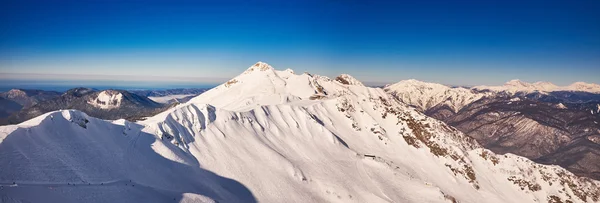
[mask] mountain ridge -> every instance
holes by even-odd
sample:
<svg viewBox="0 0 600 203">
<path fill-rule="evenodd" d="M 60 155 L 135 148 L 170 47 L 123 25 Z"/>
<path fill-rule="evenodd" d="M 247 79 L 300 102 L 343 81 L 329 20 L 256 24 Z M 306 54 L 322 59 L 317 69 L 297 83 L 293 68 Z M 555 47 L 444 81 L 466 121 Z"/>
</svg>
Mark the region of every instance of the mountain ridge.
<svg viewBox="0 0 600 203">
<path fill-rule="evenodd" d="M 515 155 L 497 155 L 483 148 L 475 141 L 462 133 L 395 100 L 382 89 L 347 84 L 321 76 L 309 74 L 296 75 L 289 71 L 277 71 L 261 63 L 249 73 L 245 72 L 225 83 L 171 109 L 138 123 L 133 123 L 121 120 L 111 122 L 93 118 L 76 111 L 66 110 L 53 112 L 36 118 L 42 122 L 32 126 L 18 125 L 0 127 L 0 157 L 19 152 L 30 159 L 0 159 L 0 164 L 13 166 L 8 170 L 0 171 L 0 182 L 9 182 L 8 177 L 18 177 L 11 180 L 17 183 L 38 177 L 52 177 L 55 184 L 78 180 L 101 189 L 97 201 L 115 200 L 106 189 L 123 187 L 110 184 L 97 185 L 108 180 L 132 180 L 137 190 L 154 189 L 147 195 L 163 200 L 164 196 L 177 195 L 173 200 L 192 201 L 186 194 L 194 195 L 199 202 L 424 202 L 534 202 L 556 200 L 569 200 L 575 202 L 598 201 L 600 197 L 599 182 L 585 178 L 578 178 L 558 166 L 544 166 Z M 54 153 L 45 153 L 43 146 L 67 147 L 84 145 L 76 151 L 61 151 L 58 157 L 78 160 L 95 151 L 106 152 L 81 169 L 62 162 L 42 161 L 56 158 Z M 25 185 L 28 187 L 11 187 L 9 191 L 0 191 L 0 195 L 15 199 L 30 186 L 40 191 L 46 186 Z M 84 200 L 88 193 L 80 186 L 70 186 L 72 192 L 64 196 L 68 200 Z M 104 165 L 110 170 L 94 170 L 93 166 L 104 161 L 113 152 L 124 152 L 123 157 Z M 36 145 L 32 135 L 46 137 L 44 145 Z M 18 151 L 17 145 L 38 146 Z M 68 186 L 56 185 L 55 190 L 65 191 Z M 108 150 L 95 143 L 108 143 Z M 100 173 L 103 171 L 124 171 L 121 173 Z M 26 170 L 32 164 L 37 170 Z M 67 172 L 52 169 L 65 168 Z M 75 135 L 73 140 L 63 139 Z M 109 132 L 103 136 L 97 132 Z"/>
<path fill-rule="evenodd" d="M 529 93 L 538 91 L 539 92 L 569 91 L 577 91 L 595 93 L 600 93 L 600 85 L 592 83 L 579 82 L 575 82 L 567 86 L 558 86 L 551 83 L 550 82 L 540 81 L 533 83 L 529 83 L 516 79 L 504 83 L 506 84 L 499 86 L 484 86 L 486 85 L 472 87 L 472 89 L 477 90 L 487 90 L 501 92 L 516 93 L 521 92 L 525 92 Z"/>
</svg>

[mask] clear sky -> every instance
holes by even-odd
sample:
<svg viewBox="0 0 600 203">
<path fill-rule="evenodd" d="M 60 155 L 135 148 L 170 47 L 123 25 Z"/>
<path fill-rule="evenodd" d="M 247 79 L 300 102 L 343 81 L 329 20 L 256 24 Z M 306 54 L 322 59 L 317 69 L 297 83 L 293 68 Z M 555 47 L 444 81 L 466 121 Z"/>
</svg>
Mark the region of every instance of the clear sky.
<svg viewBox="0 0 600 203">
<path fill-rule="evenodd" d="M 237 75 L 257 61 L 264 61 L 279 69 L 291 68 L 298 72 L 309 72 L 329 76 L 348 73 L 363 81 L 384 83 L 413 78 L 426 81 L 458 85 L 501 84 L 511 79 L 519 79 L 529 82 L 544 80 L 563 85 L 578 81 L 600 83 L 600 0 L 554 1 L 550 0 L 540 1 L 403 1 L 382 2 L 352 0 L 284 1 L 122 1 L 0 0 L 0 75 L 0 79 L 13 78 L 41 80 L 55 78 L 141 80 L 175 80 L 219 82 Z"/>
</svg>

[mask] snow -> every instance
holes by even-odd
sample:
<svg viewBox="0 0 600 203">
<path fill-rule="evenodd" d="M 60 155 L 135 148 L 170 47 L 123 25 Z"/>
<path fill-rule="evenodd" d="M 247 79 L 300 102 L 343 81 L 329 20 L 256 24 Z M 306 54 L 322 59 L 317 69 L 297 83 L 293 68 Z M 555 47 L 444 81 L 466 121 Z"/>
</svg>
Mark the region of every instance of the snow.
<svg viewBox="0 0 600 203">
<path fill-rule="evenodd" d="M 455 113 L 465 106 L 487 95 L 483 93 L 476 93 L 468 89 L 460 87 L 454 88 L 439 84 L 423 82 L 417 80 L 411 79 L 409 80 L 404 80 L 386 87 L 385 90 L 393 95 L 402 102 L 413 106 L 422 111 L 427 110 L 437 105 L 444 104 L 448 105 Z"/>
<path fill-rule="evenodd" d="M 544 166 L 515 155 L 496 155 L 486 150 L 460 132 L 393 99 L 383 89 L 344 84 L 322 76 L 307 74 L 296 75 L 291 71 L 278 71 L 264 63 L 258 63 L 231 81 L 210 90 L 185 103 L 138 123 L 122 120 L 106 121 L 90 117 L 79 111 L 65 110 L 48 113 L 22 124 L 0 127 L 0 183 L 4 185 L 15 182 L 18 186 L 0 190 L 1 200 L 67 202 L 341 202 L 449 202 L 451 197 L 460 202 L 546 202 L 550 195 L 576 202 L 584 202 L 573 193 L 579 191 L 592 192 L 586 195 L 589 203 L 600 182 L 575 177 L 567 171 L 557 166 Z M 522 189 L 508 179 L 512 177 L 541 185 L 541 190 Z M 558 183 L 563 180 L 574 182 L 577 187 Z M 409 145 L 408 138 L 416 139 L 415 143 Z M 420 140 L 425 134 L 432 137 Z"/>
<path fill-rule="evenodd" d="M 335 79 L 339 82 L 343 84 L 347 83 L 347 85 L 353 85 L 364 86 L 364 84 L 358 80 L 351 76 L 347 74 L 341 74 Z"/>
<path fill-rule="evenodd" d="M 123 95 L 120 92 L 111 90 L 106 90 L 101 92 L 100 92 L 96 98 L 89 101 L 88 102 L 88 103 L 100 108 L 105 109 L 109 109 L 116 108 L 120 106 L 123 99 Z"/>
<path fill-rule="evenodd" d="M 511 93 L 524 92 L 528 93 L 535 92 L 542 92 L 565 91 L 578 91 L 594 93 L 600 93 L 600 85 L 591 83 L 580 82 L 576 82 L 568 86 L 558 86 L 553 84 L 549 82 L 542 82 L 528 83 L 523 81 L 517 80 L 511 80 L 501 86 L 476 86 L 471 89 L 478 90 L 489 90 L 497 92 L 506 92 Z"/>
<path fill-rule="evenodd" d="M 156 97 L 147 97 L 150 99 L 158 103 L 167 103 L 171 100 L 175 99 L 179 99 L 194 95 L 195 94 L 179 94 L 175 95 L 171 95 Z"/>
</svg>

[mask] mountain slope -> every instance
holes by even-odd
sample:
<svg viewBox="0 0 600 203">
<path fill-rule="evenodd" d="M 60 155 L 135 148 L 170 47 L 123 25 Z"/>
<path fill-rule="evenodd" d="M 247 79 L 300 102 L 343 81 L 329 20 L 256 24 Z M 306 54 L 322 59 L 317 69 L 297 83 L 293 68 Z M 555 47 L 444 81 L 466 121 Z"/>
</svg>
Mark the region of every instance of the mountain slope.
<svg viewBox="0 0 600 203">
<path fill-rule="evenodd" d="M 553 91 L 560 89 L 567 89 L 545 82 L 539 82 L 531 84 L 516 80 L 510 81 L 505 85 L 503 90 L 478 92 L 474 87 L 476 94 L 485 94 L 485 96 L 475 100 L 468 100 L 457 110 L 449 104 L 466 101 L 460 97 L 450 97 L 448 92 L 453 89 L 442 85 L 409 80 L 387 87 L 386 91 L 400 101 L 416 106 L 427 115 L 445 122 L 477 140 L 485 147 L 497 153 L 512 153 L 530 158 L 540 163 L 560 165 L 579 175 L 599 179 L 600 166 L 595 163 L 600 157 L 597 152 L 600 145 L 592 140 L 600 136 L 599 126 L 600 118 L 597 112 L 600 105 L 600 94 L 578 91 Z M 463 93 L 463 97 L 468 97 L 471 92 Z M 446 102 L 436 102 L 446 98 Z M 392 89 L 398 89 L 399 93 Z"/>
<path fill-rule="evenodd" d="M 10 100 L 0 97 L 0 119 L 6 118 L 7 117 L 13 113 L 19 111 L 22 107 L 21 105 L 11 100 Z"/>
<path fill-rule="evenodd" d="M 196 198 L 202 200 L 219 199 L 229 202 L 250 202 L 254 199 L 248 191 L 236 181 L 222 177 L 200 168 L 199 163 L 172 145 L 156 142 L 155 136 L 141 131 L 142 126 L 122 120 L 110 122 L 94 118 L 76 110 L 65 110 L 48 113 L 16 126 L 0 127 L 0 159 L 3 169 L 0 173 L 0 184 L 4 187 L 0 191 L 0 196 L 3 201 L 28 202 L 174 202 L 186 198 Z M 183 160 L 176 161 L 170 160 L 169 157 L 178 157 Z M 156 149 L 174 154 L 160 154 Z M 192 196 L 189 192 L 197 194 Z"/>
<path fill-rule="evenodd" d="M 81 180 L 102 189 L 95 193 L 98 202 L 115 201 L 111 191 L 112 186 L 97 185 L 100 181 L 128 179 L 144 187 L 152 198 L 178 194 L 181 201 L 188 201 L 194 193 L 199 201 L 236 202 L 258 201 L 263 202 L 545 202 L 553 199 L 568 200 L 575 202 L 598 202 L 600 197 L 599 182 L 583 178 L 578 178 L 560 167 L 538 165 L 524 158 L 512 155 L 500 156 L 481 148 L 474 140 L 439 121 L 428 117 L 394 100 L 381 89 L 348 84 L 320 76 L 308 74 L 296 75 L 291 70 L 277 71 L 264 63 L 257 63 L 239 76 L 183 104 L 136 124 L 128 123 L 111 123 L 88 117 L 76 111 L 53 112 L 16 126 L 0 127 L 2 134 L 0 153 L 2 164 L 14 165 L 10 169 L 0 171 L 0 182 L 25 182 L 28 187 L 41 187 L 39 182 L 50 182 L 62 191 L 71 174 Z M 109 158 L 112 151 L 121 151 L 127 164 L 104 162 L 104 155 L 81 167 L 79 160 L 99 149 L 105 149 Z M 0 192 L 2 198 L 23 199 L 33 198 L 18 194 L 32 192 L 30 188 L 17 186 Z M 70 187 L 74 192 L 57 196 L 83 201 L 90 192 L 78 185 Z M 46 146 L 52 149 L 68 149 L 72 146 L 84 146 L 64 153 L 39 153 L 38 149 Z M 106 164 L 109 170 L 93 169 L 99 163 Z M 15 153 L 30 157 L 26 159 L 12 158 Z M 37 140 L 52 142 L 39 144 Z M 42 196 L 50 193 L 36 192 Z M 60 159 L 67 161 L 43 161 Z M 47 129 L 38 130 L 42 125 Z"/>
<path fill-rule="evenodd" d="M 481 100 L 473 103 L 456 114 L 443 119 L 446 122 L 476 139 L 487 148 L 498 153 L 512 153 L 528 157 L 542 163 L 558 164 L 578 174 L 600 179 L 600 166 L 592 162 L 600 159 L 600 153 L 597 153 L 600 144 L 594 143 L 591 138 L 600 136 L 600 124 L 600 115 L 591 113 L 586 108 L 580 109 L 574 108 L 581 105 L 564 103 L 568 105 L 548 103 L 525 97 L 497 97 Z"/>
</svg>

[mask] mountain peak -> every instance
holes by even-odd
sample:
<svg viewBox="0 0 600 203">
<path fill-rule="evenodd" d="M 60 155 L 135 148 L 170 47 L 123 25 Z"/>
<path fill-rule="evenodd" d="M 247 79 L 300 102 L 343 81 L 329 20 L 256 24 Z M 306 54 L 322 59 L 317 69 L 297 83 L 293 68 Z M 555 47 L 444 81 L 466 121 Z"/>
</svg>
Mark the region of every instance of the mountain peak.
<svg viewBox="0 0 600 203">
<path fill-rule="evenodd" d="M 531 86 L 531 84 L 520 80 L 518 79 L 514 79 L 512 80 L 511 80 L 505 83 L 504 86 L 509 86 L 520 87 L 524 87 Z"/>
<path fill-rule="evenodd" d="M 599 87 L 600 85 L 592 83 L 580 82 L 575 82 L 572 84 L 568 86 L 575 87 Z"/>
<path fill-rule="evenodd" d="M 24 92 L 20 89 L 12 89 L 7 92 Z"/>
<path fill-rule="evenodd" d="M 347 74 L 342 74 L 335 78 L 335 80 L 343 84 L 348 85 L 353 85 L 364 86 L 363 83 L 351 76 Z"/>
<path fill-rule="evenodd" d="M 391 85 L 391 86 L 395 86 L 398 88 L 400 87 L 405 88 L 409 87 L 432 88 L 443 90 L 449 89 L 450 87 L 441 84 L 435 83 L 426 82 L 415 79 L 409 79 L 405 80 L 402 80 L 397 83 Z"/>
<path fill-rule="evenodd" d="M 26 96 L 26 92 L 20 89 L 12 89 L 8 91 L 7 94 L 11 96 L 10 97 L 22 96 Z"/>
<path fill-rule="evenodd" d="M 580 82 L 576 82 L 566 87 L 569 89 L 573 91 L 582 91 L 593 92 L 597 93 L 600 92 L 600 85 L 592 83 Z"/>
<path fill-rule="evenodd" d="M 274 70 L 273 67 L 266 63 L 261 61 L 259 61 L 252 66 L 248 68 L 245 72 L 246 73 L 248 73 L 258 71 L 272 71 Z"/>
<path fill-rule="evenodd" d="M 292 69 L 289 68 L 284 71 L 291 74 L 295 74 L 295 73 Z"/>
</svg>

